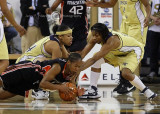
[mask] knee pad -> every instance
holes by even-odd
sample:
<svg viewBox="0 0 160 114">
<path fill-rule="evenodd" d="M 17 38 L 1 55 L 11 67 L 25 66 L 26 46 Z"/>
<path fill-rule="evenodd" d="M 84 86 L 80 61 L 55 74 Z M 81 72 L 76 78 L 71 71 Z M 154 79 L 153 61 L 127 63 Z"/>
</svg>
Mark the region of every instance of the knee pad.
<svg viewBox="0 0 160 114">
<path fill-rule="evenodd" d="M 100 59 L 94 63 L 91 67 L 94 68 L 101 68 L 101 64 L 105 63 L 104 59 L 102 58 Z"/>
</svg>

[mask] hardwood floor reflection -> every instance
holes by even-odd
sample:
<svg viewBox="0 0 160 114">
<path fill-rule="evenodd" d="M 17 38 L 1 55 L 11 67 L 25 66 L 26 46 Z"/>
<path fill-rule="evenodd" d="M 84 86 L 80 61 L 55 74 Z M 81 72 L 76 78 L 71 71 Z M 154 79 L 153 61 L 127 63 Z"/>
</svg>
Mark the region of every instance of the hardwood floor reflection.
<svg viewBox="0 0 160 114">
<path fill-rule="evenodd" d="M 74 101 L 68 102 L 62 101 L 59 97 L 58 92 L 51 92 L 49 100 L 36 100 L 24 101 L 23 97 L 19 96 L 17 96 L 13 98 L 5 100 L 0 100 L 0 114 L 160 114 L 160 101 L 158 100 L 154 102 L 150 102 L 145 98 L 143 94 L 142 94 L 137 90 L 129 94 L 125 95 L 119 95 L 115 93 L 111 92 L 115 86 L 100 86 L 99 89 L 99 93 L 102 97 L 99 99 L 78 99 Z M 152 90 L 160 95 L 159 85 L 148 85 Z"/>
</svg>

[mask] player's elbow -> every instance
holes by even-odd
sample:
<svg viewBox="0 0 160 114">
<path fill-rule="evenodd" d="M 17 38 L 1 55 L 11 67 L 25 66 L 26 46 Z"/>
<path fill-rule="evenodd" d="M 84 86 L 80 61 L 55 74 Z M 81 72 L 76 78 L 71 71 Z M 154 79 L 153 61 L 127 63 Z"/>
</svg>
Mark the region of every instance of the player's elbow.
<svg viewBox="0 0 160 114">
<path fill-rule="evenodd" d="M 39 87 L 41 88 L 45 88 L 45 84 L 46 85 L 44 81 L 41 81 Z"/>
</svg>

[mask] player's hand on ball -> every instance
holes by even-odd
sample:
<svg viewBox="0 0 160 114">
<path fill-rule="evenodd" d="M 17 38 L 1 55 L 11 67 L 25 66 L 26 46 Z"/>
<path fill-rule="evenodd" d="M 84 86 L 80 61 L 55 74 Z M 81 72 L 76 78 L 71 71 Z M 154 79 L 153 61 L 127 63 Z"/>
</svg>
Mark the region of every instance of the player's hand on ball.
<svg viewBox="0 0 160 114">
<path fill-rule="evenodd" d="M 80 86 L 78 86 L 78 96 L 82 96 L 84 94 L 85 90 L 84 88 L 80 88 Z"/>
<path fill-rule="evenodd" d="M 62 100 L 67 101 L 71 101 L 75 99 L 76 99 L 76 98 L 78 94 L 78 89 L 77 89 L 75 84 L 68 82 L 62 84 L 70 89 L 69 93 L 68 91 L 67 94 L 59 90 L 59 95 Z M 62 87 L 65 89 L 63 86 Z"/>
<path fill-rule="evenodd" d="M 66 86 L 64 85 L 66 84 L 62 84 L 59 90 L 59 91 L 64 93 L 67 94 L 70 92 L 71 92 L 70 88 Z"/>
</svg>

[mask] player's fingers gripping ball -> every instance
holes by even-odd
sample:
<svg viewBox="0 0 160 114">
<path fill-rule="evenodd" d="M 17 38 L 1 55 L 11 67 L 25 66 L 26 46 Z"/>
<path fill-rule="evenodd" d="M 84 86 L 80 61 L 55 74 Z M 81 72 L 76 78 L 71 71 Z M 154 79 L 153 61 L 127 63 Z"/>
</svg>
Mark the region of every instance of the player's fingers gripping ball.
<svg viewBox="0 0 160 114">
<path fill-rule="evenodd" d="M 59 91 L 59 95 L 62 100 L 67 101 L 71 101 L 75 99 L 76 99 L 76 98 L 78 94 L 78 90 L 76 86 L 77 85 L 72 84 L 74 83 L 67 82 L 63 84 L 66 84 L 64 85 L 70 88 L 68 89 L 72 90 L 67 94 L 63 92 Z"/>
</svg>

